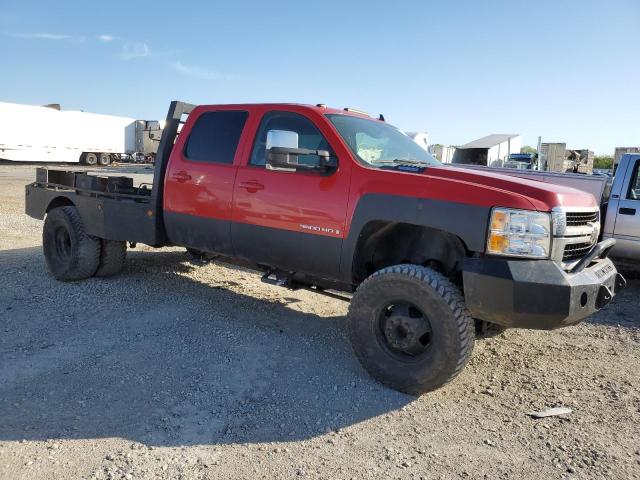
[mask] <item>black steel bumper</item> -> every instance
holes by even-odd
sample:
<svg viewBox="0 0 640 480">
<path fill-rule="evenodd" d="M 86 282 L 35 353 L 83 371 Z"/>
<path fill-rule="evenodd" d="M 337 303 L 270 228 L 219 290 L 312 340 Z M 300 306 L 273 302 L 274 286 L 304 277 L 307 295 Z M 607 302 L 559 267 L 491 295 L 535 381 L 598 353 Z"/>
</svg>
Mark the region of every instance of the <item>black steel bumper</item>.
<svg viewBox="0 0 640 480">
<path fill-rule="evenodd" d="M 538 329 L 552 329 L 575 324 L 607 305 L 619 290 L 626 286 L 626 281 L 617 271 L 610 259 L 597 257 L 606 255 L 611 246 L 604 241 L 595 246 L 592 252 L 596 253 L 588 264 L 577 265 L 571 272 L 566 272 L 551 260 L 526 260 L 487 258 L 470 258 L 465 260 L 463 271 L 464 293 L 466 304 L 473 317 L 507 327 Z"/>
</svg>

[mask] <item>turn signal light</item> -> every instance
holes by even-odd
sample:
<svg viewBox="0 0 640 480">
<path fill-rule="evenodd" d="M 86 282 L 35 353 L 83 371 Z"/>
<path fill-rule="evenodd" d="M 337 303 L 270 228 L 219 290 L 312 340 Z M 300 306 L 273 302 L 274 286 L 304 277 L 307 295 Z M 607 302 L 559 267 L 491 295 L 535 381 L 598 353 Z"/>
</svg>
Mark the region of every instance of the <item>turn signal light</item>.
<svg viewBox="0 0 640 480">
<path fill-rule="evenodd" d="M 493 212 L 491 223 L 491 230 L 504 231 L 507 221 L 507 214 L 505 211 L 497 210 Z"/>
<path fill-rule="evenodd" d="M 509 245 L 509 241 L 508 236 L 497 233 L 492 232 L 489 238 L 489 252 L 502 252 L 508 249 Z"/>
</svg>

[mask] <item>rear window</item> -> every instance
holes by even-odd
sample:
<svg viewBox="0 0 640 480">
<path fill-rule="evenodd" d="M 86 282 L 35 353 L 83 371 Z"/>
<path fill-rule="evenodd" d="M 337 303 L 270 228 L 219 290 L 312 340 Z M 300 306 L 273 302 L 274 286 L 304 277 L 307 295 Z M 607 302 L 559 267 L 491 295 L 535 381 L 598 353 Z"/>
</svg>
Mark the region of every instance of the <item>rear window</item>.
<svg viewBox="0 0 640 480">
<path fill-rule="evenodd" d="M 197 119 L 188 139 L 185 149 L 185 157 L 190 160 L 215 163 L 232 164 L 241 134 L 249 113 L 242 111 L 218 111 L 204 113 Z"/>
</svg>

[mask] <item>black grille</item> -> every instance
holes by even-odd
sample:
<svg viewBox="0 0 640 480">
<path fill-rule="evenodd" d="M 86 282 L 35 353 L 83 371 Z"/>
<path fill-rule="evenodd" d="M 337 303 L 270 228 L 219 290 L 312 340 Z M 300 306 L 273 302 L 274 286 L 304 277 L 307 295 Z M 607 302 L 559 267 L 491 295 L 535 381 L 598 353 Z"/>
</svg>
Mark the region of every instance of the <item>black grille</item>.
<svg viewBox="0 0 640 480">
<path fill-rule="evenodd" d="M 598 221 L 599 214 L 596 210 L 595 212 L 567 212 L 566 215 L 567 226 L 581 226 Z"/>
<path fill-rule="evenodd" d="M 575 244 L 570 244 L 565 246 L 563 257 L 563 262 L 569 262 L 581 258 L 587 254 L 594 244 L 591 243 L 579 243 Z"/>
</svg>

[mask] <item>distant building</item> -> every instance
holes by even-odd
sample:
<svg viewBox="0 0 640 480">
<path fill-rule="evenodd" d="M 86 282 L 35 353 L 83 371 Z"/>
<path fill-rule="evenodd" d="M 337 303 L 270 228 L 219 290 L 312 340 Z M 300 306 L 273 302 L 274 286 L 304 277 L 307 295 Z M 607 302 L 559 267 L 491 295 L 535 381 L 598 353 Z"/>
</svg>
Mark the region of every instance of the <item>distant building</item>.
<svg viewBox="0 0 640 480">
<path fill-rule="evenodd" d="M 618 163 L 619 163 L 622 156 L 627 153 L 640 153 L 640 147 L 616 147 L 614 153 L 614 157 L 613 164 L 614 172 L 617 167 Z"/>
<path fill-rule="evenodd" d="M 572 162 L 567 159 L 566 143 L 541 143 L 539 155 L 540 169 L 553 172 L 559 172 L 563 173 L 567 171 L 572 163 Z"/>
<path fill-rule="evenodd" d="M 593 173 L 594 152 L 588 149 L 566 149 L 566 143 L 541 143 L 540 146 L 539 158 L 540 170 L 563 173 L 568 172 L 591 174 Z"/>
<path fill-rule="evenodd" d="M 522 146 L 522 137 L 517 134 L 493 134 L 473 141 L 456 148 L 452 163 L 484 165 L 492 167 L 502 167 L 512 153 L 519 153 Z"/>
<path fill-rule="evenodd" d="M 592 174 L 593 172 L 594 152 L 588 149 L 580 149 L 576 150 L 572 150 L 572 152 L 576 152 L 577 156 L 574 160 L 573 171 L 579 173 Z"/>
<path fill-rule="evenodd" d="M 452 146 L 445 146 L 437 144 L 435 145 L 430 145 L 428 149 L 429 152 L 436 157 L 436 159 L 444 163 L 452 163 L 453 159 L 456 149 L 456 147 Z"/>
</svg>

